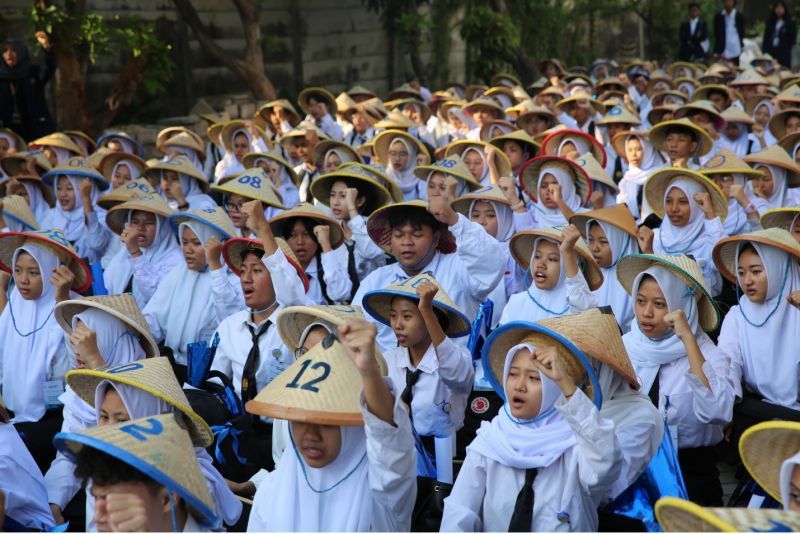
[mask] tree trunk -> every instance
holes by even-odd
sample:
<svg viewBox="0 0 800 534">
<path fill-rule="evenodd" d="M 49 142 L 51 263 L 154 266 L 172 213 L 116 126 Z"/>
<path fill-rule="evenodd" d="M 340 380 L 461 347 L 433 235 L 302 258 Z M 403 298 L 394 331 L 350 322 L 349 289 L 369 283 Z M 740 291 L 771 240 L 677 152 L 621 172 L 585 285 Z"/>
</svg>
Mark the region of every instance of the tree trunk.
<svg viewBox="0 0 800 534">
<path fill-rule="evenodd" d="M 538 73 L 538 68 L 535 61 L 530 57 L 524 47 L 520 46 L 515 51 L 511 64 L 519 76 L 522 82 L 526 86 L 534 82 Z M 505 0 L 493 0 L 495 10 L 505 17 L 512 18 L 507 4 Z"/>
</svg>

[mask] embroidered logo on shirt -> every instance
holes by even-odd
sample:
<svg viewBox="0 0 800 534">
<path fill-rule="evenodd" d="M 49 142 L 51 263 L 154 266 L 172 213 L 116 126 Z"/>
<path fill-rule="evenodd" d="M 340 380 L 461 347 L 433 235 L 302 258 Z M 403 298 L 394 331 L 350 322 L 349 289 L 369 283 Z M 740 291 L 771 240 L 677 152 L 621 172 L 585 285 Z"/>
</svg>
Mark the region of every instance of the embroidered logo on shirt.
<svg viewBox="0 0 800 534">
<path fill-rule="evenodd" d="M 473 413 L 478 414 L 482 414 L 488 411 L 490 405 L 489 400 L 485 397 L 477 397 L 472 400 L 470 407 Z"/>
</svg>

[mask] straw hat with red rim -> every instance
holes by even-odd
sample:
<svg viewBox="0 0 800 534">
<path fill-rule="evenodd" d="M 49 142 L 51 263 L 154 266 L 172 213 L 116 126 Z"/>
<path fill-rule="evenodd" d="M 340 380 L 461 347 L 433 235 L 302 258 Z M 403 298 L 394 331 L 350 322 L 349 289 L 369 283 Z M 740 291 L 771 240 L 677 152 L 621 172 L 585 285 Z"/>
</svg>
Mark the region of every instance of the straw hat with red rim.
<svg viewBox="0 0 800 534">
<path fill-rule="evenodd" d="M 242 164 L 245 169 L 258 168 L 257 162 L 261 159 L 266 159 L 276 162 L 284 168 L 290 177 L 295 186 L 299 187 L 301 182 L 300 178 L 291 165 L 283 158 L 278 154 L 274 152 L 251 152 L 244 155 L 242 159 Z"/>
<path fill-rule="evenodd" d="M 338 112 L 336 99 L 332 93 L 323 87 L 307 87 L 300 92 L 298 96 L 298 103 L 303 112 L 307 114 L 309 113 L 309 100 L 312 98 L 319 101 L 323 101 L 326 105 L 329 114 L 334 115 Z"/>
<path fill-rule="evenodd" d="M 367 222 L 367 229 L 372 241 L 388 254 L 392 255 L 391 242 L 391 228 L 389 224 L 389 218 L 392 212 L 403 210 L 415 211 L 422 215 L 427 213 L 428 204 L 421 200 L 414 200 L 412 201 L 402 202 L 388 205 L 378 209 L 370 216 Z M 442 228 L 436 228 L 433 230 L 441 230 L 442 234 L 437 248 L 441 253 L 446 254 L 452 253 L 456 251 L 457 246 L 455 238 L 446 226 L 442 224 Z"/>
<path fill-rule="evenodd" d="M 77 251 L 69 242 L 61 229 L 46 229 L 32 232 L 0 232 L 0 269 L 10 274 L 13 273 L 13 256 L 16 250 L 24 245 L 31 244 L 46 248 L 62 260 L 63 264 L 67 266 L 75 276 L 71 288 L 75 291 L 80 293 L 91 287 L 92 277 L 90 269 L 79 256 Z"/>
<path fill-rule="evenodd" d="M 684 168 L 667 167 L 656 171 L 647 179 L 644 188 L 644 196 L 655 214 L 662 218 L 665 216 L 664 197 L 676 180 L 689 180 L 701 186 L 710 196 L 716 214 L 723 222 L 728 216 L 728 203 L 727 198 L 720 188 L 711 180 L 699 172 Z"/>
<path fill-rule="evenodd" d="M 800 186 L 800 167 L 790 155 L 779 145 L 772 145 L 766 149 L 746 156 L 742 159 L 757 168 L 757 164 L 773 165 L 785 169 L 787 172 L 786 180 L 789 188 Z"/>
<path fill-rule="evenodd" d="M 447 145 L 445 151 L 445 157 L 452 157 L 456 156 L 463 159 L 463 154 L 470 148 L 475 149 L 483 155 L 487 149 L 494 152 L 494 163 L 500 176 L 503 177 L 512 175 L 511 165 L 510 161 L 503 151 L 496 146 L 484 141 L 461 139 L 453 142 Z"/>
<path fill-rule="evenodd" d="M 129 212 L 134 211 L 143 211 L 167 218 L 174 212 L 162 197 L 157 194 L 143 194 L 135 198 L 114 206 L 107 212 L 106 221 L 110 229 L 117 234 L 121 234 L 129 217 Z"/>
<path fill-rule="evenodd" d="M 146 162 L 137 156 L 135 155 L 123 152 L 111 152 L 102 157 L 97 168 L 102 176 L 111 183 L 113 171 L 118 163 L 124 162 L 129 164 L 138 170 L 139 176 L 142 176 L 147 168 Z"/>
<path fill-rule="evenodd" d="M 607 161 L 605 151 L 597 139 L 585 132 L 579 130 L 565 129 L 561 129 L 548 134 L 542 142 L 542 147 L 541 151 L 542 155 L 555 156 L 559 156 L 558 152 L 562 142 L 569 140 L 569 138 L 578 138 L 589 144 L 592 153 L 601 165 L 605 166 Z"/>
<path fill-rule="evenodd" d="M 735 284 L 737 283 L 736 268 L 736 257 L 741 243 L 756 243 L 782 250 L 793 256 L 795 261 L 800 263 L 800 245 L 789 232 L 781 228 L 770 228 L 749 233 L 731 236 L 722 239 L 715 246 L 713 252 L 713 258 L 719 272 L 728 280 Z"/>
<path fill-rule="evenodd" d="M 329 226 L 330 232 L 330 237 L 331 247 L 334 249 L 338 248 L 344 240 L 344 235 L 341 227 L 337 221 L 315 206 L 310 203 L 300 203 L 292 208 L 278 214 L 271 218 L 268 222 L 274 235 L 279 236 L 285 235 L 284 229 L 287 222 L 294 218 L 304 218 L 311 219 L 316 224 Z"/>
<path fill-rule="evenodd" d="M 263 255 L 264 251 L 264 247 L 261 241 L 256 239 L 239 237 L 235 237 L 226 241 L 223 245 L 222 250 L 223 257 L 227 265 L 236 276 L 241 276 L 241 269 L 243 261 L 243 253 L 247 251 L 256 251 Z M 300 263 L 286 241 L 280 238 L 275 238 L 278 246 L 297 273 L 304 286 L 304 291 L 307 292 L 309 288 L 309 280 Z"/>
<path fill-rule="evenodd" d="M 542 172 L 546 172 L 547 167 L 553 166 L 561 169 L 569 173 L 572 177 L 575 184 L 576 191 L 584 204 L 591 194 L 592 189 L 590 179 L 585 170 L 573 160 L 557 156 L 539 156 L 529 160 L 524 164 L 519 173 L 519 179 L 520 185 L 531 197 L 535 202 L 538 197 L 538 189 L 539 177 Z"/>
</svg>

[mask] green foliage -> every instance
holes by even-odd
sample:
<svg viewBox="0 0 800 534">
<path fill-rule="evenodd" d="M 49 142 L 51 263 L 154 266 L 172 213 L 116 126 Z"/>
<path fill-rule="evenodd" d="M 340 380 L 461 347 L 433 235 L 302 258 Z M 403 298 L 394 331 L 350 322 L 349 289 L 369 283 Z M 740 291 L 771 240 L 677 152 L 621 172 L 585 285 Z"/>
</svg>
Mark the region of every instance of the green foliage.
<svg viewBox="0 0 800 534">
<path fill-rule="evenodd" d="M 488 5 L 475 4 L 469 7 L 461 23 L 460 33 L 462 37 L 473 50 L 469 57 L 476 58 L 467 65 L 470 70 L 467 74 L 467 79 L 477 78 L 487 81 L 498 72 L 509 71 L 508 67 L 514 57 L 515 52 L 520 45 L 520 30 L 511 18 L 497 13 Z"/>
</svg>

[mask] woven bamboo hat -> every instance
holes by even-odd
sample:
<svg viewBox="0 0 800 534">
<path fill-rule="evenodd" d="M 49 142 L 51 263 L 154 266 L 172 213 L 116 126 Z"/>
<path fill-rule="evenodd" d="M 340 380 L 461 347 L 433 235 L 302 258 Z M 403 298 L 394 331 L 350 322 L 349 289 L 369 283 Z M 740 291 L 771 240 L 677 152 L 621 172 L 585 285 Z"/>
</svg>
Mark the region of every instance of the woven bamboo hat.
<svg viewBox="0 0 800 534">
<path fill-rule="evenodd" d="M 771 85 L 769 81 L 758 73 L 755 69 L 750 68 L 744 71 L 728 84 L 731 87 L 758 85 Z"/>
<path fill-rule="evenodd" d="M 291 103 L 291 102 L 285 99 L 278 99 L 266 103 L 258 109 L 257 114 L 262 118 L 265 123 L 269 124 L 270 119 L 269 116 L 273 108 L 280 107 L 285 111 L 289 113 L 289 122 L 292 127 L 296 127 L 301 122 L 302 118 Z"/>
<path fill-rule="evenodd" d="M 602 126 L 610 124 L 626 124 L 631 126 L 629 127 L 635 127 L 641 125 L 641 119 L 624 105 L 616 105 L 609 110 L 602 119 L 598 120 L 596 124 Z"/>
<path fill-rule="evenodd" d="M 165 154 L 169 154 L 172 147 L 177 147 L 186 148 L 195 151 L 201 161 L 205 159 L 205 146 L 201 139 L 193 132 L 187 131 L 181 131 L 165 140 L 158 147 L 159 152 Z"/>
<path fill-rule="evenodd" d="M 481 359 L 485 374 L 496 393 L 505 401 L 506 400 L 504 386 L 502 382 L 506 356 L 511 348 L 525 342 L 537 348 L 555 347 L 560 358 L 569 376 L 599 408 L 602 402 L 600 389 L 596 375 L 586 355 L 569 339 L 563 333 L 547 327 L 541 324 L 523 321 L 513 321 L 496 328 L 489 336 L 483 345 Z"/>
<path fill-rule="evenodd" d="M 629 130 L 616 133 L 612 139 L 612 145 L 616 153 L 627 162 L 625 150 L 625 145 L 629 137 L 636 137 L 642 140 L 649 142 L 648 134 L 648 130 Z"/>
<path fill-rule="evenodd" d="M 222 207 L 217 206 L 213 208 L 200 209 L 183 212 L 178 211 L 170 214 L 169 221 L 174 230 L 178 232 L 180 224 L 185 222 L 198 221 L 218 232 L 222 234 L 224 240 L 236 235 L 236 230 L 230 218 L 227 213 Z"/>
<path fill-rule="evenodd" d="M 778 144 L 791 156 L 795 156 L 795 149 L 800 143 L 800 131 L 796 131 L 786 135 L 782 138 Z"/>
<path fill-rule="evenodd" d="M 373 140 L 374 146 L 374 150 L 377 160 L 384 168 L 388 168 L 389 162 L 389 147 L 395 139 L 399 138 L 416 147 L 419 154 L 422 154 L 429 161 L 430 155 L 428 150 L 423 143 L 413 136 L 403 131 L 397 130 L 387 130 L 378 134 Z"/>
<path fill-rule="evenodd" d="M 502 151 L 504 143 L 507 141 L 514 141 L 521 144 L 526 145 L 528 149 L 528 153 L 532 155 L 536 153 L 540 146 L 525 130 L 519 129 L 508 134 L 497 136 L 489 140 L 489 143 Z"/>
<path fill-rule="evenodd" d="M 79 299 L 71 299 L 57 303 L 54 312 L 55 319 L 68 336 L 72 333 L 72 318 L 88 309 L 96 309 L 104 312 L 123 322 L 128 330 L 137 337 L 148 358 L 159 356 L 160 352 L 157 344 L 153 337 L 149 327 L 134 297 L 129 293 L 117 295 L 92 296 Z"/>
<path fill-rule="evenodd" d="M 576 214 L 571 217 L 569 222 L 577 227 L 582 235 L 583 239 L 588 240 L 587 227 L 589 221 L 594 220 L 605 222 L 619 229 L 635 239 L 637 236 L 637 229 L 636 222 L 626 204 L 617 204 L 613 206 Z"/>
<path fill-rule="evenodd" d="M 771 146 L 759 152 L 747 155 L 742 159 L 746 162 L 752 164 L 765 164 L 777 166 L 787 170 L 787 174 L 786 179 L 789 187 L 800 187 L 800 168 L 791 156 L 780 145 L 771 145 Z"/>
<path fill-rule="evenodd" d="M 14 144 L 11 148 L 15 149 L 16 152 L 21 152 L 27 150 L 27 145 L 25 141 L 22 137 L 12 130 L 8 128 L 0 128 L 0 135 L 7 136 L 13 140 Z"/>
<path fill-rule="evenodd" d="M 800 514 L 776 509 L 726 508 L 705 508 L 689 501 L 672 497 L 663 497 L 656 502 L 655 512 L 659 523 L 666 532 L 795 532 L 800 530 Z"/>
<path fill-rule="evenodd" d="M 736 256 L 740 243 L 757 243 L 780 249 L 794 256 L 796 261 L 800 262 L 800 245 L 787 230 L 779 228 L 770 228 L 749 233 L 731 236 L 721 239 L 715 246 L 713 252 L 713 258 L 719 272 L 732 283 L 737 284 Z"/>
<path fill-rule="evenodd" d="M 173 127 L 168 127 L 161 130 L 157 133 L 155 142 L 157 150 L 161 153 L 165 153 L 161 149 L 162 145 L 169 139 L 181 133 L 191 133 L 202 145 L 202 140 L 199 135 L 183 126 L 171 126 Z"/>
<path fill-rule="evenodd" d="M 235 133 L 240 130 L 245 130 L 249 135 L 253 135 L 250 131 L 250 127 L 256 130 L 256 134 L 266 145 L 269 150 L 272 150 L 273 145 L 271 139 L 261 127 L 254 123 L 248 125 L 248 121 L 236 119 L 226 122 L 219 133 L 219 140 L 227 152 L 232 154 L 235 152 L 233 144 L 233 138 Z"/>
<path fill-rule="evenodd" d="M 390 108 L 403 112 L 407 106 L 416 106 L 421 116 L 421 122 L 426 123 L 430 119 L 432 112 L 425 102 L 418 98 L 403 98 L 392 101 Z"/>
<path fill-rule="evenodd" d="M 363 163 L 363 159 L 357 152 L 355 149 L 345 143 L 331 139 L 323 140 L 316 144 L 312 152 L 312 162 L 313 160 L 319 169 L 324 173 L 324 161 L 325 157 L 330 150 L 335 150 L 347 153 L 352 160 L 356 162 Z M 346 161 L 342 161 L 341 163 L 346 163 Z"/>
<path fill-rule="evenodd" d="M 62 132 L 69 136 L 72 141 L 82 149 L 82 155 L 87 156 L 94 152 L 96 149 L 96 145 L 95 140 L 85 133 L 77 130 L 66 130 Z"/>
<path fill-rule="evenodd" d="M 491 138 L 514 132 L 517 129 L 515 125 L 504 119 L 493 119 L 481 125 L 479 132 L 479 140 L 489 142 Z"/>
<path fill-rule="evenodd" d="M 264 170 L 258 167 L 248 169 L 224 182 L 211 186 L 212 190 L 219 191 L 230 194 L 236 194 L 245 198 L 253 200 L 257 200 L 267 205 L 282 209 L 286 209 L 276 192 L 269 177 Z"/>
<path fill-rule="evenodd" d="M 504 109 L 493 99 L 487 96 L 482 96 L 472 100 L 463 106 L 462 111 L 469 116 L 471 116 L 476 112 L 478 108 L 482 108 L 490 110 L 497 119 L 502 119 L 505 115 Z"/>
<path fill-rule="evenodd" d="M 87 158 L 81 157 L 71 157 L 69 160 L 55 167 L 51 170 L 43 175 L 42 180 L 51 187 L 59 176 L 71 176 L 92 179 L 97 187 L 103 191 L 109 189 L 110 184 L 89 162 Z"/>
<path fill-rule="evenodd" d="M 709 194 L 717 216 L 723 221 L 727 218 L 728 210 L 728 201 L 721 189 L 715 183 L 698 172 L 683 168 L 668 167 L 655 172 L 650 176 L 645 184 L 644 193 L 648 203 L 659 217 L 663 218 L 665 213 L 664 197 L 673 183 L 677 180 L 685 179 L 690 180 L 698 184 Z"/>
<path fill-rule="evenodd" d="M 21 196 L 15 195 L 5 197 L 0 198 L 0 216 L 3 220 L 5 225 L 8 226 L 8 220 L 12 220 L 24 226 L 25 230 L 37 231 L 40 228 L 31 209 L 28 204 Z"/>
<path fill-rule="evenodd" d="M 636 373 L 625 348 L 617 321 L 609 305 L 578 313 L 537 321 L 542 326 L 559 333 L 572 342 L 585 354 L 609 366 L 635 389 L 641 389 Z"/>
<path fill-rule="evenodd" d="M 730 106 L 722 112 L 721 116 L 726 123 L 742 123 L 751 126 L 755 123 L 751 116 L 746 113 L 736 106 Z"/>
<path fill-rule="evenodd" d="M 545 107 L 536 105 L 535 104 L 528 107 L 523 111 L 521 111 L 517 119 L 517 124 L 519 128 L 526 130 L 531 121 L 538 116 L 546 117 L 549 126 L 555 125 L 556 119 L 552 111 Z"/>
<path fill-rule="evenodd" d="M 52 169 L 52 165 L 45 155 L 39 151 L 29 151 L 27 152 L 19 152 L 7 155 L 0 160 L 0 167 L 5 174 L 9 177 L 16 177 L 20 179 L 23 177 L 33 177 L 40 179 L 44 174 Z"/>
<path fill-rule="evenodd" d="M 96 144 L 98 148 L 107 147 L 112 142 L 121 140 L 126 142 L 131 145 L 137 155 L 141 157 L 145 157 L 145 153 L 141 143 L 128 133 L 120 131 L 113 131 L 105 133 L 98 138 Z"/>
<path fill-rule="evenodd" d="M 224 150 L 224 145 L 222 144 L 221 137 L 222 128 L 224 127 L 227 121 L 223 122 L 211 123 L 206 132 L 208 139 L 217 147 L 222 150 Z"/>
<path fill-rule="evenodd" d="M 47 147 L 52 147 L 61 148 L 70 151 L 75 156 L 82 156 L 82 151 L 78 145 L 66 134 L 60 132 L 56 132 L 37 139 L 29 144 L 29 147 L 33 149 L 41 149 Z"/>
<path fill-rule="evenodd" d="M 751 118 L 754 114 L 758 105 L 765 101 L 771 100 L 771 95 L 765 94 L 758 94 L 747 98 L 745 102 L 745 111 Z"/>
<path fill-rule="evenodd" d="M 680 128 L 689 131 L 693 133 L 698 143 L 698 147 L 696 153 L 697 156 L 702 156 L 710 152 L 713 147 L 713 142 L 710 136 L 706 130 L 696 125 L 687 118 L 681 118 L 668 121 L 660 122 L 652 127 L 649 132 L 649 138 L 652 144 L 659 150 L 664 150 L 667 133 L 671 128 Z"/>
<path fill-rule="evenodd" d="M 128 385 L 144 391 L 162 400 L 187 416 L 189 423 L 189 431 L 194 446 L 205 447 L 213 442 L 213 434 L 210 428 L 205 422 L 192 408 L 180 384 L 175 376 L 168 358 L 164 357 L 154 357 L 116 366 L 99 369 L 80 369 L 69 371 L 66 376 L 67 383 L 78 396 L 90 406 L 95 407 L 95 392 L 98 385 L 104 380 Z"/>
<path fill-rule="evenodd" d="M 0 232 L 0 269 L 9 273 L 14 272 L 12 263 L 14 252 L 19 248 L 28 244 L 34 244 L 48 249 L 60 259 L 72 272 L 76 276 L 70 288 L 79 293 L 84 291 L 90 287 L 92 282 L 92 277 L 90 269 L 80 257 L 77 251 L 69 242 L 61 229 L 54 228 L 28 232 Z"/>
<path fill-rule="evenodd" d="M 780 104 L 795 104 L 800 103 L 800 87 L 797 83 L 793 83 L 787 86 L 786 86 L 775 96 L 775 100 Z"/>
<path fill-rule="evenodd" d="M 774 114 L 769 120 L 768 127 L 773 136 L 779 141 L 787 134 L 787 130 L 786 123 L 789 118 L 795 116 L 800 116 L 800 109 L 796 108 L 788 108 L 790 109 L 785 109 Z"/>
<path fill-rule="evenodd" d="M 391 244 L 391 229 L 389 223 L 389 218 L 392 212 L 396 210 L 409 210 L 416 211 L 422 214 L 427 212 L 428 204 L 421 200 L 415 200 L 411 201 L 403 202 L 388 205 L 378 209 L 368 218 L 367 225 L 368 232 L 372 241 L 388 254 L 392 255 Z M 442 233 L 438 248 L 441 253 L 446 254 L 455 252 L 457 247 L 455 238 L 448 228 L 441 228 Z"/>
<path fill-rule="evenodd" d="M 145 176 L 155 176 L 160 179 L 163 171 L 169 171 L 184 175 L 195 179 L 203 192 L 209 191 L 209 184 L 205 176 L 191 161 L 186 155 L 180 155 L 169 158 L 165 161 L 160 161 L 148 167 L 145 172 Z"/>
<path fill-rule="evenodd" d="M 562 227 L 555 228 L 543 228 L 532 230 L 523 230 L 513 235 L 509 243 L 509 249 L 514 259 L 521 269 L 525 271 L 530 270 L 530 262 L 534 249 L 534 245 L 537 239 L 543 238 L 559 245 L 563 240 Z M 579 266 L 592 292 L 603 284 L 603 275 L 593 256 L 583 240 L 579 239 L 576 243 L 575 250 L 579 256 Z"/>
<path fill-rule="evenodd" d="M 393 202 L 403 202 L 403 194 L 402 190 L 395 180 L 388 176 L 380 165 L 376 163 L 368 164 L 352 162 L 342 164 L 339 170 L 358 168 L 360 172 L 369 174 L 376 181 L 389 191 Z"/>
<path fill-rule="evenodd" d="M 662 106 L 658 106 L 653 108 L 648 112 L 647 117 L 649 123 L 654 126 L 663 122 L 669 122 L 663 119 L 667 115 L 674 116 L 674 113 L 678 106 L 672 105 L 664 105 Z"/>
<path fill-rule="evenodd" d="M 731 92 L 727 86 L 720 84 L 705 84 L 698 87 L 692 94 L 691 99 L 692 101 L 703 100 L 710 100 L 709 97 L 712 93 L 721 93 L 727 95 L 729 99 L 731 96 Z"/>
<path fill-rule="evenodd" d="M 134 167 L 138 170 L 140 176 L 142 176 L 147 168 L 146 162 L 135 155 L 122 152 L 110 152 L 103 156 L 98 165 L 98 169 L 101 175 L 110 183 L 112 178 L 112 174 L 114 169 L 119 162 L 124 162 Z"/>
<path fill-rule="evenodd" d="M 330 206 L 330 192 L 336 182 L 343 181 L 348 187 L 357 189 L 360 195 L 364 196 L 366 200 L 360 211 L 367 217 L 377 209 L 391 202 L 392 197 L 389 191 L 380 183 L 374 179 L 372 174 L 359 167 L 350 167 L 341 167 L 336 171 L 324 174 L 314 180 L 309 189 L 312 196 L 319 202 L 326 206 Z"/>
<path fill-rule="evenodd" d="M 425 280 L 440 288 L 433 298 L 433 307 L 440 310 L 447 318 L 448 325 L 445 333 L 449 337 L 461 337 L 470 334 L 471 322 L 439 285 L 435 278 L 430 273 L 421 273 L 421 274 L 382 289 L 367 292 L 364 296 L 362 302 L 365 311 L 375 319 L 385 325 L 390 326 L 391 306 L 394 297 L 400 296 L 419 302 L 419 298 L 416 292 L 416 287 Z"/>
<path fill-rule="evenodd" d="M 206 527 L 212 527 L 217 520 L 214 510 L 214 505 L 203 474 L 198 465 L 191 440 L 185 426 L 185 421 L 175 414 L 168 413 L 111 425 L 100 426 L 76 432 L 60 432 L 54 438 L 54 444 L 61 452 L 73 457 L 85 447 L 101 451 L 129 465 L 168 489 L 180 495 L 199 522 Z"/>
<path fill-rule="evenodd" d="M 571 138 L 578 138 L 590 145 L 592 154 L 604 167 L 606 164 L 606 154 L 601 144 L 592 136 L 580 130 L 564 129 L 560 129 L 549 134 L 543 139 L 541 154 L 551 156 L 558 156 L 558 150 L 562 142 Z"/>
<path fill-rule="evenodd" d="M 279 236 L 285 235 L 284 231 L 287 221 L 294 218 L 307 218 L 313 220 L 316 224 L 323 225 L 327 225 L 330 229 L 330 233 L 331 247 L 334 249 L 341 245 L 344 240 L 344 235 L 341 227 L 337 221 L 315 206 L 310 203 L 301 203 L 290 209 L 277 214 L 268 221 L 274 235 Z"/>
<path fill-rule="evenodd" d="M 495 155 L 494 162 L 501 177 L 512 175 L 511 163 L 508 158 L 502 150 L 494 145 L 484 141 L 470 140 L 465 139 L 455 141 L 447 145 L 445 152 L 445 157 L 456 157 L 463 158 L 464 152 L 471 148 L 476 150 L 483 155 L 486 149 L 494 151 Z"/>
<path fill-rule="evenodd" d="M 475 200 L 488 201 L 508 206 L 511 205 L 499 186 L 495 184 L 460 196 L 451 203 L 452 208 L 457 212 L 462 214 L 469 219 L 470 213 L 469 214 L 470 207 Z"/>
<path fill-rule="evenodd" d="M 275 152 L 259 152 L 255 153 L 248 153 L 243 156 L 242 160 L 242 164 L 246 169 L 257 168 L 258 166 L 257 161 L 263 159 L 274 161 L 283 167 L 289 175 L 294 184 L 299 187 L 300 183 L 300 178 L 289 163 L 283 158 Z"/>
<path fill-rule="evenodd" d="M 105 194 L 98 199 L 97 204 L 104 209 L 109 210 L 115 206 L 130 200 L 138 199 L 144 196 L 157 195 L 157 192 L 146 178 L 142 177 L 124 184 Z"/>
<path fill-rule="evenodd" d="M 594 157 L 591 153 L 585 153 L 574 160 L 584 171 L 590 179 L 606 186 L 615 193 L 619 193 L 619 187 Z"/>
<path fill-rule="evenodd" d="M 242 255 L 246 250 L 258 251 L 263 254 L 264 250 L 263 244 L 260 240 L 240 237 L 235 237 L 227 240 L 223 245 L 222 250 L 223 257 L 227 265 L 233 272 L 237 276 L 241 276 L 241 268 L 243 261 Z M 280 249 L 284 254 L 289 262 L 296 271 L 303 284 L 305 293 L 309 288 L 309 280 L 300 263 L 291 248 L 285 240 L 281 238 L 275 238 Z"/>
<path fill-rule="evenodd" d="M 575 184 L 575 188 L 583 203 L 587 201 L 592 191 L 590 179 L 585 170 L 576 161 L 557 156 L 541 155 L 529 160 L 524 164 L 519 173 L 519 181 L 522 188 L 535 200 L 538 196 L 538 183 L 541 172 L 546 172 L 547 168 L 556 167 L 570 174 Z"/>
<path fill-rule="evenodd" d="M 415 123 L 401 112 L 397 110 L 390 110 L 383 119 L 374 124 L 374 127 L 378 129 L 390 130 L 394 132 L 401 131 L 405 131 L 416 126 Z"/>
<path fill-rule="evenodd" d="M 309 99 L 313 97 L 314 99 L 324 101 L 330 114 L 335 115 L 338 111 L 335 96 L 329 91 L 322 87 L 306 87 L 298 94 L 298 103 L 303 112 L 307 114 L 309 113 Z"/>
<path fill-rule="evenodd" d="M 582 91 L 573 91 L 570 96 L 557 102 L 556 107 L 563 112 L 568 113 L 575 105 L 590 105 L 598 113 L 603 113 L 605 110 L 601 103 L 593 98 L 590 94 Z"/>
<path fill-rule="evenodd" d="M 790 232 L 792 231 L 792 226 L 800 217 L 800 207 L 791 207 L 787 208 L 778 208 L 765 212 L 761 217 L 761 226 L 764 228 L 781 228 Z"/>
<path fill-rule="evenodd" d="M 414 169 L 414 173 L 420 180 L 427 181 L 432 172 L 437 172 L 454 177 L 456 179 L 466 184 L 468 190 L 473 191 L 480 190 L 483 186 L 473 177 L 465 163 L 456 155 L 438 160 L 429 165 L 419 165 Z"/>
<path fill-rule="evenodd" d="M 748 471 L 757 483 L 779 502 L 782 502 L 780 482 L 780 473 L 783 462 L 800 452 L 800 423 L 787 421 L 768 421 L 753 426 L 747 429 L 742 435 L 739 442 L 739 451 L 743 462 Z"/>
<path fill-rule="evenodd" d="M 110 229 L 117 234 L 121 234 L 128 220 L 129 212 L 134 211 L 143 211 L 167 218 L 174 212 L 159 194 L 155 194 L 143 195 L 114 206 L 107 212 L 106 221 Z"/>
<path fill-rule="evenodd" d="M 703 165 L 699 170 L 700 173 L 708 177 L 720 174 L 742 174 L 746 176 L 760 176 L 764 173 L 754 169 L 730 150 L 722 148 L 718 150 L 716 154 Z"/>
<path fill-rule="evenodd" d="M 698 303 L 698 314 L 700 326 L 706 331 L 712 331 L 718 326 L 720 319 L 719 309 L 713 299 L 700 268 L 694 259 L 685 255 L 637 254 L 623 257 L 618 263 L 616 272 L 618 280 L 628 294 L 632 293 L 634 280 L 639 274 L 652 266 L 658 266 L 668 269 L 680 278 L 695 291 L 695 297 Z"/>
<path fill-rule="evenodd" d="M 693 114 L 701 112 L 708 114 L 712 117 L 714 126 L 718 131 L 725 127 L 725 120 L 723 116 L 711 102 L 707 100 L 695 100 L 680 106 L 675 113 L 675 118 L 679 119 L 692 116 Z"/>
</svg>

